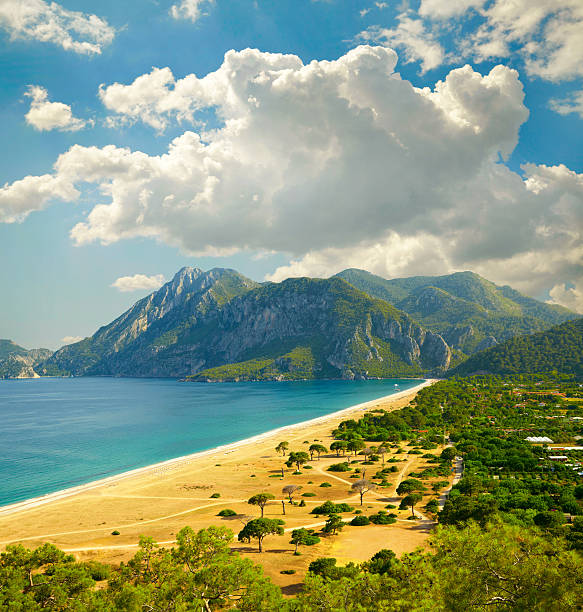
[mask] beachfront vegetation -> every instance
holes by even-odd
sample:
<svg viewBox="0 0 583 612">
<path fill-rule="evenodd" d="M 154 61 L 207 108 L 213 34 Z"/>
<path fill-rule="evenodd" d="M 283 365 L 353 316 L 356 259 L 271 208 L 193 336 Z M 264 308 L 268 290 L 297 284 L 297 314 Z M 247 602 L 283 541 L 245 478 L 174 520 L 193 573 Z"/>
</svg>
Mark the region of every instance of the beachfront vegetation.
<svg viewBox="0 0 583 612">
<path fill-rule="evenodd" d="M 298 612 L 432 611 L 496 610 L 577 610 L 583 608 L 583 450 L 577 449 L 583 430 L 583 386 L 574 378 L 557 374 L 543 377 L 521 376 L 506 378 L 487 376 L 446 380 L 421 390 L 411 404 L 398 412 L 370 411 L 358 419 L 343 421 L 334 433 L 339 439 L 364 441 L 372 459 L 382 441 L 394 451 L 383 468 L 378 460 L 371 480 L 383 486 L 392 469 L 416 461 L 415 471 L 406 475 L 397 488 L 402 507 L 414 514 L 421 506 L 434 514 L 439 524 L 431 536 L 429 550 L 400 556 L 384 549 L 362 564 L 338 565 L 334 558 L 313 560 L 305 580 L 301 572 L 302 591 L 284 600 L 279 589 L 264 577 L 261 569 L 232 550 L 233 535 L 228 529 L 213 527 L 196 532 L 188 528 L 179 532 L 175 549 L 160 547 L 150 538 L 143 538 L 134 558 L 117 568 L 79 562 L 49 544 L 31 552 L 21 546 L 10 546 L 0 557 L 0 609 L 21 611 L 56 610 L 238 610 Z M 367 516 L 348 504 L 318 500 L 311 520 L 303 510 L 307 525 L 326 523 L 316 530 L 300 526 L 283 540 L 284 523 L 278 518 L 258 518 L 247 522 L 238 535 L 239 541 L 253 543 L 244 553 L 251 556 L 264 549 L 265 540 L 278 543 L 269 554 L 300 552 L 302 546 L 316 545 L 322 534 L 342 538 L 347 531 L 363 535 L 387 528 L 387 543 L 397 518 L 394 503 Z M 462 465 L 464 472 L 439 513 L 436 495 L 450 483 L 452 468 Z M 546 436 L 568 448 L 559 452 L 567 459 L 552 459 L 559 451 L 526 440 L 531 436 Z M 260 498 L 264 505 L 275 498 L 269 493 L 260 493 L 249 499 Z M 363 470 L 362 462 L 355 460 L 354 469 Z M 444 438 L 452 445 L 443 449 Z"/>
</svg>

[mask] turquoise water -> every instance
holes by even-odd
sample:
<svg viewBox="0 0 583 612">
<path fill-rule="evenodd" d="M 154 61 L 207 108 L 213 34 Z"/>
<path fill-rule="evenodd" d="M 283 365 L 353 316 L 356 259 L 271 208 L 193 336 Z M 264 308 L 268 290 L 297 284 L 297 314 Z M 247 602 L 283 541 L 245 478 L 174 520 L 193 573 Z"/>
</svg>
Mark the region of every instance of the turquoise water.
<svg viewBox="0 0 583 612">
<path fill-rule="evenodd" d="M 293 424 L 413 387 L 422 381 L 409 379 L 362 381 L 312 381 L 269 383 L 184 383 L 167 379 L 99 378 L 46 378 L 31 380 L 0 381 L 0 505 L 9 504 L 173 458 L 237 441 L 283 426 Z"/>
</svg>

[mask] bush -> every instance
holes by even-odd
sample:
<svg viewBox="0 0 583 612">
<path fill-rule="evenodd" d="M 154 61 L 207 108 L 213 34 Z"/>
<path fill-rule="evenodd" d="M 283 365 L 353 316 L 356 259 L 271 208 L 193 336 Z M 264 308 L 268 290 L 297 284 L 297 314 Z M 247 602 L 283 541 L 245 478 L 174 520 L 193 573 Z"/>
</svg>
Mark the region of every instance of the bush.
<svg viewBox="0 0 583 612">
<path fill-rule="evenodd" d="M 396 509 L 397 507 L 396 505 L 392 504 L 388 504 L 384 507 L 387 509 Z"/>
<path fill-rule="evenodd" d="M 327 469 L 327 471 L 336 472 L 346 472 L 351 470 L 348 463 L 344 462 L 342 463 L 334 464 L 330 465 Z"/>
<path fill-rule="evenodd" d="M 217 515 L 217 516 L 226 517 L 236 516 L 237 514 L 238 513 L 233 510 L 228 508 L 220 511 Z"/>
<path fill-rule="evenodd" d="M 295 574 L 296 572 L 297 571 L 292 569 L 288 569 L 286 570 L 282 570 L 281 569 L 280 574 L 291 575 Z"/>
<path fill-rule="evenodd" d="M 355 526 L 362 526 L 369 525 L 371 521 L 370 521 L 368 517 L 364 515 L 358 515 L 360 516 L 356 516 L 350 521 L 350 525 Z"/>
<path fill-rule="evenodd" d="M 344 512 L 353 512 L 355 508 L 345 503 L 336 504 L 330 501 L 326 501 L 325 503 L 321 505 L 314 508 L 311 512 L 313 514 L 332 514 Z"/>
<path fill-rule="evenodd" d="M 319 485 L 321 487 L 327 488 L 332 487 L 332 484 L 331 484 L 327 482 L 324 482 Z"/>
<path fill-rule="evenodd" d="M 313 469 L 313 466 L 307 465 L 305 465 L 304 464 L 303 469 Z"/>
<path fill-rule="evenodd" d="M 301 501 L 300 499 L 299 507 L 305 507 L 306 505 L 305 501 L 303 498 Z"/>
<path fill-rule="evenodd" d="M 210 497 L 211 499 L 215 499 L 220 497 L 221 496 L 220 493 L 213 493 Z"/>
<path fill-rule="evenodd" d="M 387 525 L 392 524 L 396 522 L 396 515 L 392 513 L 390 515 L 385 511 L 380 510 L 377 514 L 372 514 L 369 518 L 370 522 L 379 525 Z"/>
<path fill-rule="evenodd" d="M 116 536 L 120 535 L 120 532 L 117 530 L 113 530 L 115 531 L 111 532 L 111 535 Z"/>
<path fill-rule="evenodd" d="M 85 565 L 92 579 L 96 581 L 100 581 L 105 580 L 109 578 L 111 569 L 109 565 L 102 564 L 96 561 L 88 561 Z"/>
<path fill-rule="evenodd" d="M 307 492 L 302 494 L 302 497 L 315 497 L 316 495 L 315 493 L 311 492 Z"/>
</svg>

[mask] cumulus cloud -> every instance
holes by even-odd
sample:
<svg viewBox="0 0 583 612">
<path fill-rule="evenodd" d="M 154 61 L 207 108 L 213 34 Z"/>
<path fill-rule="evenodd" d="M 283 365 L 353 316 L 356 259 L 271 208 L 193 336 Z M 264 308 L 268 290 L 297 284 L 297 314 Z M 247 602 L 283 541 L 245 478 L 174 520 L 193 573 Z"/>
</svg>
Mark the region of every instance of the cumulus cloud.
<svg viewBox="0 0 583 612">
<path fill-rule="evenodd" d="M 32 99 L 30 109 L 25 117 L 27 123 L 40 131 L 47 131 L 55 129 L 62 131 L 77 131 L 91 124 L 91 121 L 87 121 L 74 117 L 70 106 L 59 102 L 50 102 L 48 99 L 48 94 L 47 90 L 39 86 L 30 86 L 26 95 Z"/>
<path fill-rule="evenodd" d="M 574 113 L 578 114 L 583 119 L 583 90 L 580 90 L 563 99 L 552 99 L 549 106 L 556 112 L 563 115 Z"/>
<path fill-rule="evenodd" d="M 470 9 L 476 9 L 480 8 L 485 4 L 486 0 L 421 0 L 418 12 L 420 16 L 436 19 L 447 19 L 456 16 L 460 16 Z"/>
<path fill-rule="evenodd" d="M 166 281 L 166 280 L 162 274 L 160 274 L 149 276 L 142 274 L 135 274 L 132 276 L 123 276 L 118 278 L 111 286 L 118 289 L 121 292 L 131 292 L 139 290 L 155 290 L 161 287 Z"/>
<path fill-rule="evenodd" d="M 181 19 L 188 20 L 194 23 L 202 16 L 204 7 L 214 4 L 214 0 L 181 0 L 181 2 L 172 6 L 170 10 L 170 13 L 173 18 L 179 20 Z"/>
<path fill-rule="evenodd" d="M 219 255 L 243 250 L 288 252 L 293 263 L 275 273 L 274 279 L 294 274 L 326 275 L 348 266 L 366 267 L 389 276 L 473 269 L 496 281 L 508 280 L 513 271 L 526 283 L 518 287 L 533 293 L 582 278 L 583 177 L 563 166 L 526 165 L 521 176 L 500 163 L 500 156 L 509 156 L 517 142 L 519 128 L 528 116 L 518 72 L 501 65 L 482 75 L 468 66 L 453 70 L 432 88 L 418 89 L 395 73 L 397 55 L 387 47 L 362 45 L 334 61 L 313 61 L 305 66 L 298 57 L 247 50 L 227 53 L 219 69 L 201 78 L 191 74 L 177 81 L 167 68 L 139 77 L 159 80 L 159 86 L 151 88 L 141 82 L 102 88 L 104 101 L 123 118 L 158 126 L 187 117 L 196 122 L 198 110 L 214 108 L 220 126 L 200 133 L 188 130 L 171 142 L 167 152 L 158 156 L 115 146 L 95 147 L 73 146 L 56 161 L 53 174 L 23 179 L 0 189 L 0 212 L 12 218 L 53 198 L 72 200 L 87 182 L 98 186 L 103 198 L 70 233 L 76 244 L 109 243 L 133 237 L 151 237 L 179 247 L 187 254 Z"/>
<path fill-rule="evenodd" d="M 443 48 L 432 32 L 423 21 L 415 17 L 413 11 L 407 11 L 398 15 L 398 25 L 394 28 L 384 28 L 373 26 L 362 32 L 357 36 L 357 40 L 368 42 L 374 42 L 403 49 L 405 61 L 410 62 L 420 61 L 421 67 L 421 72 L 424 73 L 441 65 L 444 61 L 445 54 Z"/>
<path fill-rule="evenodd" d="M 80 336 L 66 336 L 61 339 L 62 343 L 66 345 L 75 343 L 80 341 L 84 339 L 84 337 Z"/>
<path fill-rule="evenodd" d="M 418 10 L 408 9 L 397 16 L 398 24 L 396 28 L 385 28 L 374 26 L 358 35 L 361 40 L 374 41 L 403 49 L 409 61 L 419 61 L 423 72 L 460 57 L 479 62 L 507 58 L 519 59 L 528 75 L 555 81 L 573 79 L 583 75 L 583 3 L 579 0 L 441 0 L 421 0 Z M 443 42 L 453 46 L 450 53 L 444 53 Z M 461 34 L 456 34 L 456 29 L 462 26 Z M 468 11 L 472 18 L 468 19 Z"/>
<path fill-rule="evenodd" d="M 583 290 L 575 286 L 569 287 L 565 284 L 558 284 L 551 289 L 549 293 L 551 297 L 550 303 L 560 304 L 576 312 L 583 314 Z"/>
<path fill-rule="evenodd" d="M 48 3 L 43 0 L 28 0 L 24 1 L 6 0 L 0 0 L 0 27 L 7 31 L 13 40 L 33 40 L 52 43 L 57 45 L 68 51 L 72 51 L 81 54 L 100 54 L 103 47 L 111 43 L 115 35 L 115 30 L 104 20 L 93 14 L 88 14 L 65 9 L 55 2 Z"/>
</svg>

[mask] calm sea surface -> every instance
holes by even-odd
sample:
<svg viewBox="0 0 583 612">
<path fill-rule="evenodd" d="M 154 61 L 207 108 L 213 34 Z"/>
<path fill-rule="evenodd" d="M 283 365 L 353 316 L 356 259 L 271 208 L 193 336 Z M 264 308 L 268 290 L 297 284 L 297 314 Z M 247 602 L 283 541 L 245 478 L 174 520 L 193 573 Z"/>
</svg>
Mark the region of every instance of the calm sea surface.
<svg viewBox="0 0 583 612">
<path fill-rule="evenodd" d="M 101 378 L 47 378 L 31 380 L 0 381 L 0 505 L 16 502 L 180 456 L 241 440 L 266 431 L 320 416 L 363 402 L 413 387 L 422 381 L 397 379 L 377 381 L 323 381 L 276 383 L 185 383 L 164 379 Z"/>
</svg>

